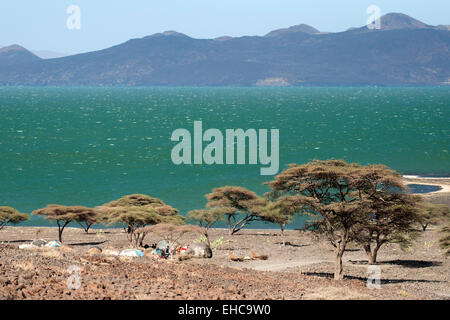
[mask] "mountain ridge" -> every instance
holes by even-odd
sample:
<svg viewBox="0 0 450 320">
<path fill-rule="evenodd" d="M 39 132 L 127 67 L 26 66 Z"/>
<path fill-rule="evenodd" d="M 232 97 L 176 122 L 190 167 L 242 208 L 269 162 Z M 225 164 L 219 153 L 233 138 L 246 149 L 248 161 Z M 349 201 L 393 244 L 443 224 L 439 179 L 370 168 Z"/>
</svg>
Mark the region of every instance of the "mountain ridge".
<svg viewBox="0 0 450 320">
<path fill-rule="evenodd" d="M 167 31 L 128 41 L 106 49 L 54 59 L 41 59 L 21 47 L 22 59 L 18 61 L 6 56 L 9 50 L 0 49 L 0 65 L 4 69 L 0 76 L 0 85 L 45 85 L 146 86 L 150 85 L 163 86 L 183 85 L 192 86 L 259 86 L 334 85 L 437 85 L 450 83 L 450 34 L 444 26 L 430 26 L 403 14 L 392 13 L 381 17 L 381 30 L 371 30 L 366 27 L 335 33 L 324 33 L 310 26 L 302 24 L 287 28 L 274 30 L 263 36 L 221 37 L 213 39 L 196 39 L 175 31 Z"/>
</svg>

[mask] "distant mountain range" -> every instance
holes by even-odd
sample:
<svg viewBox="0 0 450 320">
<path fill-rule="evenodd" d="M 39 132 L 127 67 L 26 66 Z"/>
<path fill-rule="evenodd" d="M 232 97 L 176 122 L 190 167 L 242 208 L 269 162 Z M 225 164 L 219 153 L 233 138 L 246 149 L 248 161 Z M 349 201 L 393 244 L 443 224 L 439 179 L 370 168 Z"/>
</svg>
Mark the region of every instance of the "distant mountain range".
<svg viewBox="0 0 450 320">
<path fill-rule="evenodd" d="M 381 30 L 370 30 L 366 26 L 336 33 L 326 33 L 304 24 L 273 31 L 264 36 L 222 37 L 214 39 L 195 39 L 181 33 L 170 31 L 132 40 L 103 50 L 52 59 L 42 59 L 21 46 L 15 45 L 0 49 L 0 85 L 117 86 L 297 86 L 301 85 L 336 86 L 367 85 L 450 85 L 450 26 L 430 26 L 401 13 L 392 13 L 381 17 Z"/>
<path fill-rule="evenodd" d="M 46 50 L 32 50 L 31 52 L 37 56 L 43 59 L 51 59 L 65 57 L 71 55 L 69 54 L 63 53 Z"/>
</svg>

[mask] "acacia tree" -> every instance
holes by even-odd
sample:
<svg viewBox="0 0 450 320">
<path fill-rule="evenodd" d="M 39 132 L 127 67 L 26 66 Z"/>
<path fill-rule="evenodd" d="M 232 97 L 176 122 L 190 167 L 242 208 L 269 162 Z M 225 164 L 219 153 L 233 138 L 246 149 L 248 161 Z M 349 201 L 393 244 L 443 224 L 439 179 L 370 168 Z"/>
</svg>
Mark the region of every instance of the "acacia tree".
<svg viewBox="0 0 450 320">
<path fill-rule="evenodd" d="M 417 232 L 415 226 L 419 218 L 418 209 L 422 199 L 418 196 L 407 194 L 408 187 L 404 183 L 400 174 L 383 165 L 368 165 L 360 168 L 354 178 L 354 184 L 360 194 L 369 201 L 370 207 L 366 215 L 359 225 L 359 229 L 356 232 L 356 242 L 362 245 L 367 255 L 369 264 L 375 264 L 379 250 L 384 243 L 394 242 L 403 246 L 408 244 L 417 237 Z"/>
<path fill-rule="evenodd" d="M 268 185 L 273 189 L 271 196 L 275 198 L 285 194 L 293 194 L 298 197 L 297 203 L 303 211 L 314 217 L 313 224 L 316 230 L 325 234 L 335 249 L 335 271 L 334 278 L 338 280 L 343 278 L 342 259 L 347 244 L 355 241 L 363 246 L 367 254 L 370 263 L 375 263 L 378 251 L 382 245 L 388 242 L 394 242 L 405 243 L 414 238 L 414 225 L 417 221 L 417 208 L 420 198 L 404 193 L 407 189 L 398 173 L 382 165 L 376 165 L 362 166 L 358 164 L 349 164 L 341 160 L 315 161 L 305 165 L 293 165 L 278 176 Z"/>
<path fill-rule="evenodd" d="M 33 215 L 37 215 L 44 216 L 46 220 L 52 221 L 56 221 L 58 228 L 58 239 L 62 244 L 62 234 L 65 228 L 69 223 L 74 222 L 83 222 L 90 223 L 94 222 L 96 217 L 98 213 L 97 210 L 91 208 L 80 206 L 66 206 L 54 204 L 53 205 L 49 205 L 45 208 L 39 209 L 32 212 Z"/>
<path fill-rule="evenodd" d="M 16 224 L 25 221 L 29 219 L 29 217 L 27 214 L 18 212 L 16 209 L 9 207 L 5 206 L 1 206 L 0 209 L 0 230 L 1 230 L 9 223 Z"/>
<path fill-rule="evenodd" d="M 205 229 L 204 235 L 205 235 L 208 245 L 210 245 L 209 237 L 208 232 L 211 227 L 217 222 L 224 219 L 224 215 L 231 214 L 236 210 L 232 208 L 221 207 L 223 208 L 217 207 L 203 209 L 197 210 L 192 210 L 188 212 L 187 217 L 188 220 L 197 222 L 199 226 Z"/>
<path fill-rule="evenodd" d="M 298 201 L 298 197 L 294 196 L 283 196 L 278 199 L 274 202 L 270 202 L 263 208 L 261 218 L 265 221 L 277 224 L 280 226 L 282 241 L 283 245 L 285 245 L 284 231 L 286 226 L 292 222 L 301 205 Z"/>
<path fill-rule="evenodd" d="M 438 223 L 442 219 L 450 216 L 450 210 L 448 206 L 444 204 L 435 204 L 427 202 L 422 202 L 419 207 L 419 212 L 418 221 L 424 232 L 430 224 L 434 224 Z"/>
<path fill-rule="evenodd" d="M 274 200 L 282 196 L 288 195 L 296 197 L 295 202 L 298 210 L 313 217 L 314 230 L 323 233 L 328 239 L 334 248 L 335 263 L 334 280 L 343 280 L 343 273 L 342 258 L 348 243 L 355 239 L 355 231 L 368 212 L 370 205 L 366 198 L 362 197 L 355 183 L 355 176 L 361 167 L 357 164 L 349 164 L 341 160 L 334 160 L 322 161 L 316 160 L 310 163 L 302 165 L 294 164 L 277 176 L 268 186 L 273 190 L 267 195 Z"/>
<path fill-rule="evenodd" d="M 166 204 L 160 199 L 140 194 L 134 194 L 125 196 L 117 200 L 108 203 L 98 208 L 104 213 L 104 219 L 110 224 L 120 223 L 127 234 L 127 238 L 130 244 L 136 247 L 142 245 L 143 239 L 142 233 L 136 233 L 137 229 L 150 225 L 162 223 L 184 224 L 184 217 L 178 214 L 178 210 Z"/>
<path fill-rule="evenodd" d="M 377 261 L 377 256 L 380 249 L 385 243 L 396 243 L 402 246 L 406 246 L 410 245 L 412 241 L 416 239 L 418 235 L 416 228 L 414 227 L 417 222 L 416 197 L 409 195 L 395 196 L 392 195 L 384 197 L 384 202 L 377 202 L 372 206 L 373 211 L 369 212 L 356 237 L 356 242 L 360 244 L 365 251 L 368 258 L 368 264 L 375 264 Z"/>
<path fill-rule="evenodd" d="M 166 205 L 161 199 L 142 194 L 133 194 L 124 196 L 117 200 L 111 201 L 103 206 L 110 207 L 132 207 L 130 206 L 143 207 L 147 206 L 156 207 L 161 207 L 166 206 L 171 208 L 171 210 L 179 212 L 176 209 Z"/>
<path fill-rule="evenodd" d="M 213 189 L 212 193 L 206 195 L 207 201 L 208 199 L 207 207 L 212 208 L 214 207 L 232 209 L 224 213 L 230 235 L 233 235 L 241 230 L 252 221 L 261 220 L 262 210 L 267 203 L 265 199 L 258 196 L 253 192 L 245 188 L 236 186 L 225 186 L 219 188 Z"/>
<path fill-rule="evenodd" d="M 186 234 L 193 233 L 198 233 L 206 236 L 206 230 L 202 227 L 190 225 L 179 225 L 171 223 L 161 223 L 155 225 L 149 226 L 136 230 L 136 234 L 140 237 L 136 237 L 143 240 L 147 234 L 151 233 L 160 237 L 167 242 L 172 253 L 180 243 L 180 241 Z"/>
<path fill-rule="evenodd" d="M 82 228 L 85 232 L 87 234 L 88 234 L 91 227 L 96 224 L 102 223 L 102 213 L 98 210 L 94 210 L 93 214 L 88 217 L 90 218 L 86 219 L 86 217 L 82 215 L 78 216 L 75 220 Z"/>
<path fill-rule="evenodd" d="M 187 217 L 188 220 L 195 221 L 200 227 L 204 227 L 207 231 L 217 222 L 224 219 L 224 214 L 230 214 L 234 212 L 234 208 L 228 208 L 212 207 L 214 208 L 200 209 L 192 210 L 188 212 Z"/>
</svg>

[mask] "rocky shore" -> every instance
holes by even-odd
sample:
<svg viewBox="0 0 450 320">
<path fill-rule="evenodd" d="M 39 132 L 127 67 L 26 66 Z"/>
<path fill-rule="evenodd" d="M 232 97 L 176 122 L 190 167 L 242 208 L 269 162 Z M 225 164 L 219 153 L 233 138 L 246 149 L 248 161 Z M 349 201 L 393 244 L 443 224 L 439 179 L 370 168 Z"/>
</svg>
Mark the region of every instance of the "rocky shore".
<svg viewBox="0 0 450 320">
<path fill-rule="evenodd" d="M 129 248 L 124 231 L 117 229 L 95 229 L 86 234 L 82 229 L 68 228 L 64 234 L 64 245 L 60 248 L 43 248 L 32 250 L 19 249 L 19 245 L 28 243 L 36 239 L 54 240 L 57 234 L 56 228 L 6 227 L 0 234 L 0 299 L 315 299 L 450 299 L 450 264 L 438 247 L 439 227 L 432 227 L 421 235 L 413 247 L 404 252 L 396 245 L 388 245 L 381 249 L 378 263 L 381 273 L 381 285 L 379 289 L 369 289 L 367 285 L 368 267 L 364 251 L 354 245 L 344 254 L 344 266 L 345 280 L 337 282 L 332 280 L 333 264 L 332 247 L 323 239 L 319 239 L 309 232 L 287 231 L 285 236 L 286 246 L 282 246 L 282 239 L 278 230 L 246 230 L 234 236 L 228 236 L 226 230 L 212 229 L 210 236 L 214 243 L 212 259 L 190 259 L 185 261 L 157 259 L 148 256 L 135 258 L 112 256 L 104 254 L 108 249 L 120 250 Z M 229 252 L 242 257 L 249 257 L 251 251 L 269 256 L 268 260 L 256 260 L 246 259 L 242 262 L 229 261 Z M 187 243 L 198 241 L 197 235 L 183 240 Z M 160 240 L 149 236 L 145 243 L 151 244 Z M 103 253 L 89 249 L 100 248 Z"/>
</svg>

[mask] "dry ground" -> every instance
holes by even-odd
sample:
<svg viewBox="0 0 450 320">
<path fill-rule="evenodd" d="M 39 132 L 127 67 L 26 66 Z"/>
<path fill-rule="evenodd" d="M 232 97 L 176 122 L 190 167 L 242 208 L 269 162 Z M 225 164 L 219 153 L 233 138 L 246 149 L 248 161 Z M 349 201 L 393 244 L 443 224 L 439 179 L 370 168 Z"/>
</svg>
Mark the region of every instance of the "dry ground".
<svg viewBox="0 0 450 320">
<path fill-rule="evenodd" d="M 230 237 L 225 230 L 217 229 L 210 231 L 211 240 L 223 238 L 222 243 L 214 249 L 212 259 L 198 259 L 181 262 L 177 261 L 156 260 L 149 258 L 122 258 L 103 256 L 89 256 L 87 251 L 93 247 L 121 249 L 128 248 L 125 234 L 120 229 L 93 230 L 87 235 L 81 229 L 69 228 L 64 232 L 64 249 L 20 250 L 17 246 L 35 239 L 55 239 L 57 231 L 53 228 L 7 227 L 0 234 L 0 299 L 308 299 L 450 299 L 450 261 L 444 257 L 438 246 L 438 227 L 432 227 L 423 234 L 411 249 L 403 251 L 396 245 L 388 245 L 380 250 L 378 266 L 381 270 L 381 288 L 371 290 L 366 287 L 367 267 L 365 253 L 357 247 L 350 247 L 344 256 L 345 281 L 336 282 L 331 279 L 333 270 L 333 249 L 324 239 L 318 239 L 310 232 L 287 231 L 285 238 L 287 245 L 283 246 L 278 230 L 245 230 L 239 234 Z M 257 254 L 269 254 L 268 261 L 255 261 L 233 262 L 228 259 L 228 250 L 239 256 L 249 256 L 252 248 Z M 81 281 L 79 290 L 68 290 L 67 281 L 71 275 L 68 271 L 69 266 L 79 266 L 81 271 Z M 196 240 L 198 236 L 192 235 L 184 239 L 186 244 Z M 156 242 L 156 238 L 149 237 L 144 241 L 149 244 Z"/>
<path fill-rule="evenodd" d="M 119 229 L 95 229 L 86 235 L 82 229 L 68 228 L 64 231 L 64 246 L 60 249 L 21 250 L 17 246 L 38 239 L 54 240 L 57 236 L 56 228 L 7 227 L 0 232 L 0 299 L 317 299 L 450 299 L 450 259 L 446 259 L 439 247 L 439 227 L 431 226 L 408 250 L 402 251 L 398 245 L 390 244 L 381 248 L 377 264 L 381 272 L 381 289 L 370 289 L 366 287 L 368 267 L 365 254 L 359 247 L 350 246 L 344 256 L 344 266 L 345 280 L 336 282 L 332 280 L 333 264 L 333 250 L 329 243 L 309 232 L 287 231 L 284 238 L 286 245 L 282 245 L 282 238 L 278 230 L 247 230 L 230 237 L 224 229 L 210 230 L 211 241 L 221 239 L 213 250 L 213 258 L 189 260 L 181 262 L 176 260 L 156 260 L 152 258 L 123 258 L 101 255 L 90 256 L 87 251 L 93 247 L 118 250 L 129 248 L 124 232 Z M 430 202 L 450 204 L 450 179 L 433 179 L 412 178 L 404 179 L 406 183 L 436 184 L 443 187 L 442 191 L 424 195 Z M 229 260 L 227 252 L 243 257 L 250 256 L 250 250 L 270 256 L 266 261 L 249 260 L 234 262 Z M 78 289 L 70 289 L 67 284 L 77 284 L 69 270 L 75 266 L 80 272 Z M 198 235 L 191 235 L 183 240 L 185 245 L 199 239 Z M 145 241 L 148 245 L 155 243 L 160 239 L 148 236 Z"/>
</svg>

